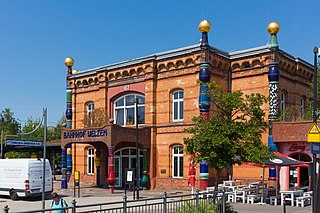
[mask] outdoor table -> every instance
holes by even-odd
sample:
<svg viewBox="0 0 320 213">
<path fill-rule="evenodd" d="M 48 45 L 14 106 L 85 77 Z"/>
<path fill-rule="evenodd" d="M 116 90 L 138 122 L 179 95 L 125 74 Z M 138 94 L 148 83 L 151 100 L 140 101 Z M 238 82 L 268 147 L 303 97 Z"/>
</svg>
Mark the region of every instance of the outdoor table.
<svg viewBox="0 0 320 213">
<path fill-rule="evenodd" d="M 237 184 L 241 185 L 241 180 L 232 180 L 230 181 L 223 181 L 223 186 L 235 186 Z"/>
<path fill-rule="evenodd" d="M 308 192 L 304 192 L 303 195 L 304 196 L 312 196 L 313 191 L 306 191 Z"/>
<path fill-rule="evenodd" d="M 302 190 L 298 190 L 296 191 L 282 191 L 281 194 L 281 204 L 283 207 L 284 203 L 284 196 L 286 196 L 285 200 L 291 201 L 291 206 L 294 206 L 294 200 L 295 196 L 301 196 L 303 192 Z"/>
<path fill-rule="evenodd" d="M 245 185 L 239 185 L 235 186 L 226 186 L 227 189 L 231 189 L 233 192 L 237 189 L 245 187 Z"/>
</svg>

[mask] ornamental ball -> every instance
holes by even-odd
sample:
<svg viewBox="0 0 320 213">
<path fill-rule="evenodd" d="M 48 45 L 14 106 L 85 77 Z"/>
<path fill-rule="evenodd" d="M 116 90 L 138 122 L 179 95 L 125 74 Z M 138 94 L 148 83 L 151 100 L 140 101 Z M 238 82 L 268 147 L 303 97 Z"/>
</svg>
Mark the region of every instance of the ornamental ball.
<svg viewBox="0 0 320 213">
<path fill-rule="evenodd" d="M 74 65 L 74 61 L 73 58 L 69 57 L 68 56 L 65 60 L 65 65 L 68 67 L 72 67 Z"/>
<path fill-rule="evenodd" d="M 201 33 L 207 32 L 206 33 L 210 31 L 211 27 L 211 25 L 209 21 L 207 20 L 203 20 L 199 23 L 198 28 Z"/>
<path fill-rule="evenodd" d="M 268 32 L 268 33 L 272 35 L 273 34 L 275 34 L 279 32 L 280 31 L 280 27 L 279 23 L 275 22 L 271 22 L 271 24 L 270 22 L 267 28 Z"/>
<path fill-rule="evenodd" d="M 72 74 L 74 74 L 78 73 L 78 70 L 72 70 Z"/>
</svg>

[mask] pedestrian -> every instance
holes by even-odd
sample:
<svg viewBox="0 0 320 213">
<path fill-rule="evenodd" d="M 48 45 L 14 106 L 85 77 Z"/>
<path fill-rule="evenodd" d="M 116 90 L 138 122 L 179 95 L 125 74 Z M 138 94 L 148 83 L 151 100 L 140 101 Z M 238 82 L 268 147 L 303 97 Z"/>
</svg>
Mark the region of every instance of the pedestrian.
<svg viewBox="0 0 320 213">
<path fill-rule="evenodd" d="M 68 207 L 68 205 L 66 201 L 62 198 L 55 192 L 53 193 L 52 194 L 52 199 L 51 206 L 50 204 L 51 209 L 59 208 Z M 53 210 L 48 213 L 68 213 L 68 209 L 63 209 L 59 210 Z"/>
</svg>

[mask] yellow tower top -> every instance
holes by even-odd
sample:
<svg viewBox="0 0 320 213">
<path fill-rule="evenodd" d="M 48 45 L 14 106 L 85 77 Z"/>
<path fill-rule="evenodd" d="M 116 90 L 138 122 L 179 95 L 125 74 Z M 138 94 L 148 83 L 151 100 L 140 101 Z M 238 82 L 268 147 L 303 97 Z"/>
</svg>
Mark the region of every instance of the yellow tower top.
<svg viewBox="0 0 320 213">
<path fill-rule="evenodd" d="M 268 32 L 268 33 L 272 35 L 273 34 L 275 34 L 279 32 L 280 30 L 280 26 L 278 22 L 273 22 L 269 23 L 269 24 L 267 28 Z"/>
<path fill-rule="evenodd" d="M 69 57 L 67 57 L 64 62 L 66 63 L 64 64 L 68 67 L 72 67 L 74 65 L 74 61 L 73 58 Z"/>
<path fill-rule="evenodd" d="M 209 21 L 207 20 L 203 20 L 199 23 L 198 28 L 201 33 L 207 32 L 206 33 L 210 31 L 211 27 L 211 25 Z"/>
</svg>

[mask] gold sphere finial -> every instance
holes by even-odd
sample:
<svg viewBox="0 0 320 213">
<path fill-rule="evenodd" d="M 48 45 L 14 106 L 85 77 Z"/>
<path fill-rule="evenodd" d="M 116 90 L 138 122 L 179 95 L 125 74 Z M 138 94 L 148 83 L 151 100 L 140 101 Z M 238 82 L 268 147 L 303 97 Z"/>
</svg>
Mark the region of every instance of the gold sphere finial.
<svg viewBox="0 0 320 213">
<path fill-rule="evenodd" d="M 72 70 L 72 74 L 76 74 L 78 71 L 79 70 Z"/>
<path fill-rule="evenodd" d="M 205 32 L 209 32 L 211 28 L 211 25 L 209 21 L 207 20 L 203 20 L 199 23 L 198 28 L 201 33 Z"/>
<path fill-rule="evenodd" d="M 68 67 L 72 67 L 74 65 L 74 61 L 73 58 L 69 57 L 67 57 L 64 62 L 66 63 L 64 64 Z"/>
<path fill-rule="evenodd" d="M 268 33 L 272 35 L 273 34 L 275 34 L 279 32 L 280 30 L 280 26 L 278 22 L 273 22 L 269 23 L 269 24 L 267 28 L 268 32 Z"/>
</svg>

